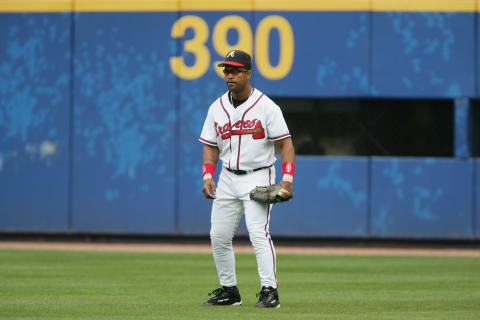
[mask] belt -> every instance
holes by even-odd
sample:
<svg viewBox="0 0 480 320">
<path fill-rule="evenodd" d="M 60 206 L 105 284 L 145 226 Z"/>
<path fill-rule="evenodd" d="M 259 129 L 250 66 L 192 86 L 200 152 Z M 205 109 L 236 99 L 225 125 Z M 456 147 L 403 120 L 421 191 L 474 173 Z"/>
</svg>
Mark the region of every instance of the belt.
<svg viewBox="0 0 480 320">
<path fill-rule="evenodd" d="M 233 173 L 237 175 L 243 175 L 257 171 L 264 169 L 270 168 L 273 165 L 269 165 L 271 166 L 262 167 L 251 170 L 234 170 L 227 167 L 225 167 L 228 171 Z"/>
</svg>

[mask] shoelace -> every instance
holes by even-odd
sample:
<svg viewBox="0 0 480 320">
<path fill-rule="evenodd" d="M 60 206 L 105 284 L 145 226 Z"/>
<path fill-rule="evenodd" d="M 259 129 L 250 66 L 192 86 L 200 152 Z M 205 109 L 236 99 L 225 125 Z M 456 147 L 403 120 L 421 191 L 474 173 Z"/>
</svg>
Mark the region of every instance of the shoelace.
<svg viewBox="0 0 480 320">
<path fill-rule="evenodd" d="M 213 292 L 208 293 L 209 296 L 213 295 L 217 296 L 221 294 L 224 290 L 223 288 L 218 288 L 212 291 Z"/>
<path fill-rule="evenodd" d="M 271 291 L 267 289 L 263 289 L 258 293 L 257 292 L 256 297 L 260 299 L 258 300 L 261 300 L 267 297 L 268 297 L 268 296 Z"/>
</svg>

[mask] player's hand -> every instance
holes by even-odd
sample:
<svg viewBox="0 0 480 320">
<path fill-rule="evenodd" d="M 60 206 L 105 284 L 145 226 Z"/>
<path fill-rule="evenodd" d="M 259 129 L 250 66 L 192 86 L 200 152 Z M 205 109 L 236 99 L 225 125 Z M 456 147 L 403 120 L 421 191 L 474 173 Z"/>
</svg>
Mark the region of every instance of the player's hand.
<svg viewBox="0 0 480 320">
<path fill-rule="evenodd" d="M 215 183 L 213 179 L 206 179 L 203 184 L 202 191 L 206 198 L 209 199 L 216 199 L 216 188 Z"/>
<path fill-rule="evenodd" d="M 280 185 L 285 189 L 291 193 L 293 193 L 293 184 L 291 182 L 285 181 L 280 181 Z"/>
</svg>

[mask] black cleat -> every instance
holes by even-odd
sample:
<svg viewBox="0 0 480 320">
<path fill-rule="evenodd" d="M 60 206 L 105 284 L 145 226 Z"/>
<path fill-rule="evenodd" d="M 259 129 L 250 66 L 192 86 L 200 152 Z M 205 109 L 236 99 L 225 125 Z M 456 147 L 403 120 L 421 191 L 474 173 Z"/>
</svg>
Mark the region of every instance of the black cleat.
<svg viewBox="0 0 480 320">
<path fill-rule="evenodd" d="M 242 303 L 240 294 L 238 289 L 236 286 L 228 287 L 223 286 L 209 293 L 209 296 L 214 295 L 214 296 L 203 302 L 203 305 L 210 306 L 240 306 Z"/>
<path fill-rule="evenodd" d="M 280 303 L 277 289 L 272 287 L 262 287 L 261 291 L 257 295 L 258 298 L 259 296 L 259 300 L 256 304 L 255 307 L 266 308 L 278 308 L 280 307 Z"/>
</svg>

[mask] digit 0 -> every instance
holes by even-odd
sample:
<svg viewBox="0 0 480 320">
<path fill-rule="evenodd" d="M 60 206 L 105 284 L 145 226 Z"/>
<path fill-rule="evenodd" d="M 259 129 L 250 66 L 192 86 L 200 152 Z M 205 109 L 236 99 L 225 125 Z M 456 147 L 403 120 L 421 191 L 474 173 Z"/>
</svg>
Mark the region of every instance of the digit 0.
<svg viewBox="0 0 480 320">
<path fill-rule="evenodd" d="M 256 66 L 262 76 L 268 79 L 277 80 L 286 76 L 290 71 L 293 63 L 294 55 L 294 38 L 292 28 L 288 21 L 284 17 L 276 15 L 268 16 L 261 20 L 257 28 L 255 38 L 255 48 Z M 280 43 L 279 62 L 277 66 L 272 66 L 269 57 L 269 49 L 270 31 L 275 28 L 279 31 Z"/>
<path fill-rule="evenodd" d="M 191 66 L 187 66 L 182 56 L 170 57 L 170 67 L 174 74 L 180 78 L 189 80 L 199 78 L 207 71 L 210 60 L 210 54 L 208 48 L 204 45 L 208 38 L 209 32 L 208 26 L 204 20 L 197 16 L 191 15 L 180 17 L 173 25 L 171 31 L 171 38 L 180 38 L 184 36 L 187 29 L 192 28 L 195 34 L 194 38 L 185 41 L 183 51 L 190 52 L 195 55 L 195 63 Z"/>
<path fill-rule="evenodd" d="M 220 56 L 224 57 L 226 53 L 232 50 L 237 49 L 243 50 L 251 55 L 252 54 L 253 36 L 248 22 L 243 17 L 234 15 L 230 15 L 222 18 L 216 24 L 213 31 L 213 45 L 215 50 Z M 232 45 L 229 44 L 227 38 L 227 34 L 230 29 L 235 29 L 238 34 L 238 41 Z M 216 66 L 221 61 L 214 61 L 213 67 L 219 76 L 223 77 L 222 70 Z"/>
</svg>

